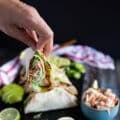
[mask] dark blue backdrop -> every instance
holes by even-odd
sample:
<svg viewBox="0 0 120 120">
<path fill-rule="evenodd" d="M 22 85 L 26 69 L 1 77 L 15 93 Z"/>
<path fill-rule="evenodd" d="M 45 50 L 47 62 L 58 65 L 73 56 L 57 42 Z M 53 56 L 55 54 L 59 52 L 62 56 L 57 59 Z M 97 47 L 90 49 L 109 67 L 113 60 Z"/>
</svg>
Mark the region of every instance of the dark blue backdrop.
<svg viewBox="0 0 120 120">
<path fill-rule="evenodd" d="M 55 36 L 55 42 L 59 43 L 73 38 L 75 38 L 80 41 L 78 42 L 81 44 L 89 45 L 94 47 L 108 54 L 110 54 L 115 58 L 120 58 L 119 48 L 120 30 L 120 10 L 119 3 L 118 3 L 114 1 L 105 2 L 105 0 L 103 1 L 96 1 L 80 0 L 25 0 L 23 1 L 34 6 L 37 8 L 41 15 L 47 22 L 50 25 L 54 32 Z M 1 43 L 0 42 L 0 47 L 5 47 L 11 49 L 15 49 L 19 51 L 25 47 L 26 46 L 21 43 L 17 42 L 9 37 L 1 33 L 0 35 L 0 39 Z"/>
</svg>

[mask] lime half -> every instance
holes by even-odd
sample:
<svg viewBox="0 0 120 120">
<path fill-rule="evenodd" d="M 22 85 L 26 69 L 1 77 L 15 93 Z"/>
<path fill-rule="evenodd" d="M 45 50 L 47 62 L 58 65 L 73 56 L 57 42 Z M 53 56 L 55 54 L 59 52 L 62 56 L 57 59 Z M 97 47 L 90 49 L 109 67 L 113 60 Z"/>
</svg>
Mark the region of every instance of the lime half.
<svg viewBox="0 0 120 120">
<path fill-rule="evenodd" d="M 19 111 L 15 108 L 7 108 L 3 110 L 0 112 L 0 120 L 20 120 L 20 115 Z"/>
<path fill-rule="evenodd" d="M 70 117 L 62 117 L 60 118 L 56 119 L 58 120 L 74 120 L 74 118 Z"/>
</svg>

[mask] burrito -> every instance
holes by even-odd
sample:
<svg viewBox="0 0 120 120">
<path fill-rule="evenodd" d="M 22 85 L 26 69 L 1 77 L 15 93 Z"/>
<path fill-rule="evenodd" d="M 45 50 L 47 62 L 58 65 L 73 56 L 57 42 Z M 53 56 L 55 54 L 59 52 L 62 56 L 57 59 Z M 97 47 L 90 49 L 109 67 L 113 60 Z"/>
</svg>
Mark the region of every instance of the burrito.
<svg viewBox="0 0 120 120">
<path fill-rule="evenodd" d="M 20 75 L 22 83 L 24 83 L 25 89 L 29 94 L 28 98 L 25 101 L 25 107 L 24 109 L 25 113 L 40 112 L 54 110 L 68 108 L 77 106 L 78 101 L 77 94 L 78 96 L 78 92 L 75 86 L 74 86 L 66 75 L 64 69 L 59 67 L 54 64 L 50 58 L 47 60 L 44 55 L 37 51 L 32 55 L 34 56 L 30 59 L 29 60 L 31 61 L 23 60 L 22 58 L 22 62 L 27 61 L 27 62 L 28 63 L 26 64 L 25 63 Z M 27 50 L 26 54 L 30 50 Z M 27 66 L 26 70 L 25 67 L 25 66 Z M 23 58 L 27 59 L 26 57 Z M 29 64 L 28 66 L 27 64 L 30 63 Z"/>
</svg>

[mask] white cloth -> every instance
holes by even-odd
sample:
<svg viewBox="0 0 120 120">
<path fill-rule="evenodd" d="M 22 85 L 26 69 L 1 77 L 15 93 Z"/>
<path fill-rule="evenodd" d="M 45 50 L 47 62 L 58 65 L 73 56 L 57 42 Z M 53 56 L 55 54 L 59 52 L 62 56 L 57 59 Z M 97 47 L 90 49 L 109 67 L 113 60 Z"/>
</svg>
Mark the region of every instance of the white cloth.
<svg viewBox="0 0 120 120">
<path fill-rule="evenodd" d="M 7 84 L 5 85 L 12 83 L 10 82 L 14 82 L 13 81 L 16 77 L 17 74 L 19 70 L 21 65 L 20 62 L 19 57 L 14 58 L 13 60 L 11 60 L 0 67 L 0 85 L 5 84 Z"/>
<path fill-rule="evenodd" d="M 55 49 L 53 53 L 53 54 L 58 55 L 64 55 L 62 54 L 66 55 L 66 56 L 74 61 L 80 62 L 81 63 L 85 63 L 94 67 L 96 67 L 102 69 L 115 69 L 114 62 L 112 58 L 108 55 L 106 55 L 101 52 L 100 52 L 93 48 L 86 46 L 78 45 L 74 45 L 76 46 L 70 46 L 63 48 L 60 49 L 55 51 Z"/>
</svg>

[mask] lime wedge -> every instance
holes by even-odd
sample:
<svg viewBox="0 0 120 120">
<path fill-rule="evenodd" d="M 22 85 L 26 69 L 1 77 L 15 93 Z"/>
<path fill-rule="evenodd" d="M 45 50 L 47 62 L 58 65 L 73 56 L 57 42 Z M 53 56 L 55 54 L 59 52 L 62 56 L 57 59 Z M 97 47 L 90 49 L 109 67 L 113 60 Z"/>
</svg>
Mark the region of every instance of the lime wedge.
<svg viewBox="0 0 120 120">
<path fill-rule="evenodd" d="M 0 112 L 0 120 L 20 120 L 20 115 L 19 111 L 15 108 L 7 108 L 3 110 Z"/>
<path fill-rule="evenodd" d="M 22 87 L 19 85 L 14 83 L 9 85 L 4 86 L 1 90 L 1 95 L 2 101 L 4 101 L 6 103 L 12 104 L 22 101 L 24 93 L 24 91 L 23 87 Z"/>
<path fill-rule="evenodd" d="M 75 120 L 71 117 L 60 117 L 62 118 L 58 118 L 57 120 Z"/>
</svg>

